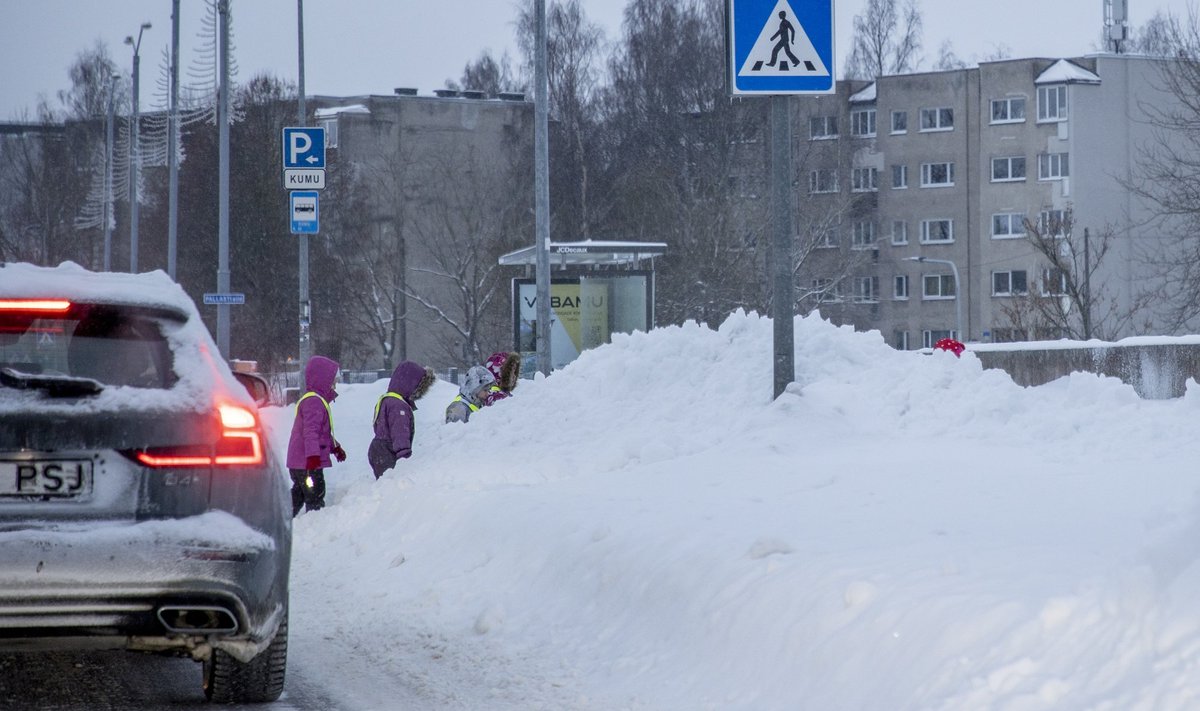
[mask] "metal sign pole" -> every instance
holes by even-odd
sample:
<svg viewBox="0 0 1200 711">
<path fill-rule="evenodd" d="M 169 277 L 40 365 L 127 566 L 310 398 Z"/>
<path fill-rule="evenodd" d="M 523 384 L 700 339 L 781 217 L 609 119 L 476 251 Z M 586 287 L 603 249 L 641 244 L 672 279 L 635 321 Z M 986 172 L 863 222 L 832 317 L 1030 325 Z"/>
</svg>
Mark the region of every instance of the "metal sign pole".
<svg viewBox="0 0 1200 711">
<path fill-rule="evenodd" d="M 551 322 L 550 297 L 548 151 L 548 89 L 546 33 L 546 0 L 536 0 L 535 103 L 535 195 L 536 275 L 537 290 L 536 303 L 536 341 L 538 370 L 546 376 L 551 372 L 550 352 Z"/>
<path fill-rule="evenodd" d="M 299 234 L 299 365 L 302 379 L 305 365 L 313 354 L 310 337 L 310 326 L 311 314 L 309 298 L 309 242 L 308 233 Z M 297 0 L 298 52 L 298 125 L 303 128 L 306 124 L 303 12 L 303 0 Z M 306 385 L 301 383 L 302 389 Z"/>
<path fill-rule="evenodd" d="M 772 261 L 774 348 L 774 397 L 778 398 L 794 379 L 794 290 L 792 276 L 793 237 L 792 232 L 792 185 L 791 128 L 789 110 L 789 97 L 785 95 L 770 96 L 771 110 L 771 166 L 772 200 L 771 204 L 773 231 L 771 257 Z"/>
</svg>

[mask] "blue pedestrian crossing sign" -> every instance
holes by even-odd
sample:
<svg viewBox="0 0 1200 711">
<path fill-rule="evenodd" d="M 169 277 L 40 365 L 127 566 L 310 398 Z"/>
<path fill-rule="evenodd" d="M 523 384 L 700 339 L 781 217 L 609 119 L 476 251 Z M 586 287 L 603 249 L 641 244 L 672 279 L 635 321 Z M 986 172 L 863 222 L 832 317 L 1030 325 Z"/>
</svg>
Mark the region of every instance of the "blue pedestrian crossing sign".
<svg viewBox="0 0 1200 711">
<path fill-rule="evenodd" d="M 325 129 L 321 127 L 283 127 L 283 169 L 324 169 L 326 165 L 325 138 Z"/>
<path fill-rule="evenodd" d="M 758 0 L 727 0 L 728 70 L 730 92 L 734 94 L 826 94 L 835 91 L 834 60 L 834 15 L 833 0 Z"/>
</svg>

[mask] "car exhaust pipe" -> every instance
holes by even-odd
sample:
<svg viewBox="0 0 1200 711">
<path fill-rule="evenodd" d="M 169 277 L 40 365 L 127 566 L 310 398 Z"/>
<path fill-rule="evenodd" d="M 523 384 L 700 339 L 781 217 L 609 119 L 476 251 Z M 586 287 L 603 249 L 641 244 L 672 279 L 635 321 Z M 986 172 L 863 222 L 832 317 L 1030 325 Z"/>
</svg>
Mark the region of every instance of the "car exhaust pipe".
<svg viewBox="0 0 1200 711">
<path fill-rule="evenodd" d="M 238 626 L 236 618 L 227 608 L 216 606 L 164 606 L 157 609 L 158 618 L 169 632 L 179 634 L 231 634 L 237 632 Z"/>
</svg>

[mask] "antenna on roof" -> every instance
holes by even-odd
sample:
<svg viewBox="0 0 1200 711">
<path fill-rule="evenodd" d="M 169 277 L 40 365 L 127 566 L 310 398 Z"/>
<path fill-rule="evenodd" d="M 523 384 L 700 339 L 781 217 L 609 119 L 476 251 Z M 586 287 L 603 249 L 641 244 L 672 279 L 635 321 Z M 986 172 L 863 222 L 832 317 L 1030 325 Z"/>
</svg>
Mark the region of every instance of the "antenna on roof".
<svg viewBox="0 0 1200 711">
<path fill-rule="evenodd" d="M 1108 51 L 1118 54 L 1122 52 L 1122 43 L 1128 39 L 1128 0 L 1102 0 L 1104 16 L 1104 40 Z"/>
</svg>

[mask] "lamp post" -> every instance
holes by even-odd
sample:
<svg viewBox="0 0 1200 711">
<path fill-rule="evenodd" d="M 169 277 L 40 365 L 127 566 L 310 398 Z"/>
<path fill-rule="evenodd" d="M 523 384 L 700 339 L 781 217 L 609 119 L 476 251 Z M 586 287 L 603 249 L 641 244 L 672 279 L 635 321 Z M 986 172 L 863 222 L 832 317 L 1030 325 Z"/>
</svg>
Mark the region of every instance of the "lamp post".
<svg viewBox="0 0 1200 711">
<path fill-rule="evenodd" d="M 151 23 L 145 22 L 140 25 L 136 41 L 132 35 L 125 38 L 125 44 L 133 46 L 132 95 L 132 120 L 130 134 L 130 218 L 131 222 L 130 233 L 130 272 L 135 274 L 138 270 L 139 173 L 140 168 L 139 144 L 139 86 L 140 44 L 143 32 L 151 27 Z"/>
<path fill-rule="evenodd" d="M 114 93 L 119 76 L 114 74 L 110 78 L 106 112 L 106 153 L 104 187 L 104 243 L 103 268 L 105 272 L 111 271 L 111 258 L 113 215 L 113 175 Z"/>
<path fill-rule="evenodd" d="M 954 279 L 955 289 L 956 320 L 957 338 L 965 342 L 967 339 L 963 331 L 962 312 L 962 303 L 959 274 L 956 265 L 953 261 L 923 257 L 923 256 L 906 257 L 906 261 L 913 261 L 923 263 L 933 263 L 950 265 Z"/>
</svg>

